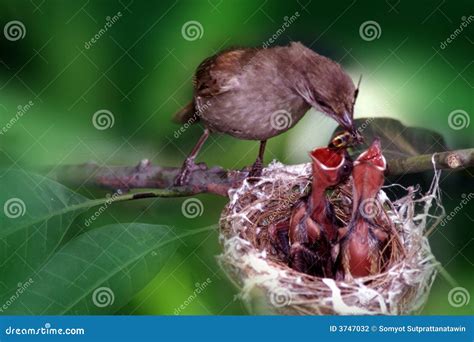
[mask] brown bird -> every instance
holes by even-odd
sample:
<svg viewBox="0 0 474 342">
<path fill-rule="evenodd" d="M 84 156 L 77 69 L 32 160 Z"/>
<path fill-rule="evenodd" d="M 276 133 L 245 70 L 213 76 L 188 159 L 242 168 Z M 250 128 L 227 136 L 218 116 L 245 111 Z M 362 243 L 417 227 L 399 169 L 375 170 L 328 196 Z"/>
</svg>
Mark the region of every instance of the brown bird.
<svg viewBox="0 0 474 342">
<path fill-rule="evenodd" d="M 190 103 L 174 115 L 174 121 L 191 124 L 199 120 L 205 125 L 204 133 L 185 161 L 176 181 L 177 185 L 185 184 L 189 174 L 196 167 L 195 160 L 198 153 L 211 132 L 225 133 L 240 139 L 260 141 L 259 154 L 250 172 L 250 176 L 260 176 L 266 140 L 282 133 L 295 125 L 309 109 L 313 108 L 333 118 L 345 129 L 358 136 L 353 125 L 353 113 L 357 91 L 351 79 L 338 64 L 330 59 L 320 55 L 298 42 L 293 42 L 288 46 L 266 48 L 239 48 L 227 50 L 205 59 L 196 70 L 194 81 L 194 97 Z"/>
</svg>

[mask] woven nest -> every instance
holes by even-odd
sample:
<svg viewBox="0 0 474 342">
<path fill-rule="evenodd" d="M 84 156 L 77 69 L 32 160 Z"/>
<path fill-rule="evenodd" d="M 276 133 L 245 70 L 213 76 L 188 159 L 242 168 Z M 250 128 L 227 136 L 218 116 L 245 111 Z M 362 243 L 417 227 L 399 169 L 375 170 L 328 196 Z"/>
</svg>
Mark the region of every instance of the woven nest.
<svg viewBox="0 0 474 342">
<path fill-rule="evenodd" d="M 293 205 L 308 193 L 311 185 L 311 169 L 309 164 L 288 166 L 275 162 L 264 170 L 262 178 L 257 181 L 245 181 L 240 188 L 230 190 L 230 201 L 222 213 L 220 224 L 220 240 L 223 246 L 223 252 L 218 258 L 221 265 L 240 291 L 240 295 L 253 313 L 271 313 L 295 315 L 373 314 L 394 315 L 419 313 L 424 306 L 436 275 L 437 262 L 431 252 L 427 239 L 424 234 L 428 218 L 433 217 L 429 212 L 431 207 L 440 203 L 436 178 L 429 193 L 423 196 L 414 188 L 408 188 L 406 196 L 392 202 L 382 189 L 377 197 L 383 211 L 382 221 L 392 233 L 386 247 L 388 251 L 381 260 L 381 274 L 341 281 L 308 275 L 290 268 L 270 241 L 268 234 L 268 224 L 288 218 Z M 351 210 L 351 179 L 346 183 L 341 185 L 329 195 L 339 221 L 345 223 L 349 222 Z"/>
</svg>

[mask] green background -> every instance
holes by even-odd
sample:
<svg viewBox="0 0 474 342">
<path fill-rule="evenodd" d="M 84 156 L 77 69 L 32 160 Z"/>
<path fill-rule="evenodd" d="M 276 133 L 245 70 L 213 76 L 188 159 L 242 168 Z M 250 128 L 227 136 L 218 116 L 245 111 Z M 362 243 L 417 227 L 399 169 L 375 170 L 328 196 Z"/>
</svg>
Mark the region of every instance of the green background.
<svg viewBox="0 0 474 342">
<path fill-rule="evenodd" d="M 190 100 L 192 92 L 191 78 L 196 67 L 204 58 L 224 48 L 235 46 L 260 46 L 276 33 L 287 18 L 299 12 L 297 20 L 279 36 L 274 44 L 284 45 L 291 41 L 300 41 L 320 53 L 339 61 L 355 81 L 362 73 L 363 79 L 355 117 L 376 116 L 397 118 L 407 125 L 429 128 L 442 134 L 452 149 L 473 147 L 474 123 L 457 131 L 448 125 L 448 114 L 457 109 L 473 114 L 474 68 L 472 58 L 473 22 L 442 50 L 440 46 L 472 12 L 472 2 L 406 1 L 342 1 L 322 2 L 313 0 L 285 1 L 106 1 L 1 1 L 0 8 L 0 26 L 17 19 L 24 24 L 27 33 L 23 39 L 11 41 L 0 35 L 0 126 L 4 126 L 14 116 L 18 106 L 34 101 L 33 107 L 0 138 L 0 167 L 5 168 L 15 167 L 38 171 L 64 164 L 75 164 L 93 160 L 106 165 L 134 165 L 143 158 L 149 158 L 153 164 L 178 166 L 203 130 L 199 127 L 188 128 L 178 139 L 173 134 L 180 127 L 170 122 L 171 115 Z M 136 294 L 119 314 L 172 314 L 193 292 L 196 284 L 211 279 L 211 284 L 180 314 L 246 314 L 245 307 L 236 296 L 237 292 L 217 265 L 215 257 L 221 251 L 216 232 L 183 241 L 178 251 L 158 276 L 142 291 Z M 193 219 L 185 218 L 180 210 L 184 199 L 151 199 L 115 204 L 106 210 L 92 226 L 97 227 L 108 223 L 136 221 L 170 225 L 176 229 L 205 227 L 216 223 L 226 200 L 213 195 L 200 195 L 204 210 L 202 215 Z M 430 239 L 433 253 L 458 283 L 474 296 L 474 261 L 473 204 L 469 203 L 449 224 L 436 230 Z M 305 163 L 307 150 L 326 143 L 336 123 L 311 111 L 293 130 L 269 141 L 265 162 L 277 159 L 287 163 Z M 228 136 L 214 135 L 205 146 L 199 160 L 229 168 L 239 168 L 253 163 L 258 147 L 255 142 L 240 141 Z M 455 173 L 443 172 L 441 184 L 444 204 L 448 213 L 462 200 L 461 195 L 474 192 L 473 169 Z M 448 305 L 448 293 L 452 286 L 443 277 L 438 276 L 424 314 L 472 314 L 474 298 L 468 305 L 458 308 Z M 92 123 L 93 113 L 105 108 L 114 114 L 114 126 L 105 130 L 97 130 Z M 358 30 L 363 22 L 374 20 L 380 25 L 380 37 L 371 41 L 363 40 Z M 203 29 L 201 38 L 191 41 L 183 39 L 182 26 L 191 20 L 200 22 Z M 107 16 L 114 16 L 120 11 L 122 15 L 88 50 L 84 45 L 105 25 Z M 81 188 L 76 190 L 88 197 L 100 197 L 105 194 L 97 189 Z M 409 182 L 419 182 L 427 190 L 431 174 L 411 178 Z M 73 231 L 82 231 L 84 219 L 94 213 L 93 209 L 75 221 Z"/>
</svg>

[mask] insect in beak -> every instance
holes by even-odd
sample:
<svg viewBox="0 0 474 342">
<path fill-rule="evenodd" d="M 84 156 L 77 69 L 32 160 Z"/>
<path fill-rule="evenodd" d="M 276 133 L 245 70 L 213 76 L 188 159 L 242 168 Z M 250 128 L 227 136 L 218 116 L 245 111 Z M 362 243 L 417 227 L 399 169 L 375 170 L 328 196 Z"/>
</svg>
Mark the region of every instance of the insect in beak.
<svg viewBox="0 0 474 342">
<path fill-rule="evenodd" d="M 330 148 L 337 149 L 341 149 L 350 147 L 362 142 L 363 140 L 362 136 L 356 131 L 354 133 L 347 131 L 343 131 L 345 132 L 341 132 L 334 137 L 331 141 L 328 146 Z"/>
</svg>

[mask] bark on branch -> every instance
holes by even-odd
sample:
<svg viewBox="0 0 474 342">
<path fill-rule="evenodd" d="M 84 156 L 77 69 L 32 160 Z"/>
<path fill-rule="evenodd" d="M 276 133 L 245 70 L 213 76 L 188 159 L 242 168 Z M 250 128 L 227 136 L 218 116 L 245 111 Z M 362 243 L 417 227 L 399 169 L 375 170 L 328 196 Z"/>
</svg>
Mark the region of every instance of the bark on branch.
<svg viewBox="0 0 474 342">
<path fill-rule="evenodd" d="M 193 171 L 190 175 L 189 181 L 186 186 L 178 187 L 173 184 L 181 168 L 172 167 L 152 166 L 147 159 L 141 161 L 137 166 L 101 166 L 95 163 L 90 163 L 60 167 L 55 173 L 55 179 L 59 182 L 71 186 L 93 186 L 116 190 L 117 189 L 125 190 L 136 189 L 166 189 L 170 192 L 170 196 L 187 196 L 200 193 L 211 193 L 226 196 L 229 188 L 238 186 L 248 175 L 247 171 L 228 170 L 218 167 L 207 168 L 202 163 L 200 169 Z"/>
<path fill-rule="evenodd" d="M 55 173 L 55 178 L 61 183 L 71 186 L 93 186 L 116 190 L 145 189 L 163 189 L 167 192 L 154 192 L 137 194 L 137 198 L 144 197 L 171 197 L 188 196 L 200 193 L 211 193 L 223 196 L 227 196 L 229 188 L 238 186 L 249 175 L 247 170 L 226 170 L 220 167 L 207 168 L 203 163 L 199 169 L 192 172 L 188 184 L 183 187 L 174 187 L 174 181 L 181 168 L 170 167 L 152 166 L 148 160 L 143 160 L 136 166 L 102 166 L 92 163 L 60 167 Z M 437 169 L 447 169 L 456 170 L 474 166 L 474 148 L 469 149 L 436 153 L 434 156 L 430 154 L 389 161 L 387 175 L 394 176 L 433 170 L 432 159 L 434 158 Z"/>
<path fill-rule="evenodd" d="M 388 162 L 388 175 L 401 175 L 411 173 L 417 173 L 427 171 L 433 169 L 433 159 L 437 169 L 450 169 L 454 170 L 458 169 L 462 169 L 474 166 L 474 148 L 469 149 L 458 150 L 452 151 L 440 152 L 433 155 L 432 154 L 422 155 L 400 159 L 392 160 Z"/>
</svg>

